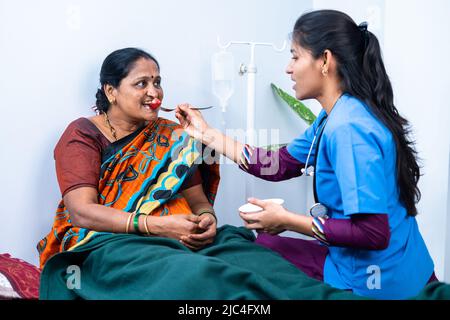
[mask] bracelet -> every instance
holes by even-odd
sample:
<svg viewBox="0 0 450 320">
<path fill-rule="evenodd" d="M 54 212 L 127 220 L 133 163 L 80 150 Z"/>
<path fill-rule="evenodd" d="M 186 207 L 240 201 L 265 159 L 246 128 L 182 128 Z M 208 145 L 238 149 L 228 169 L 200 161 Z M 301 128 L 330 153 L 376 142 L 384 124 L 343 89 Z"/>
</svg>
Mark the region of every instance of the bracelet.
<svg viewBox="0 0 450 320">
<path fill-rule="evenodd" d="M 135 233 L 140 234 L 141 234 L 140 230 L 139 229 L 139 218 L 141 214 L 142 213 L 136 213 L 133 220 L 134 230 L 135 228 Z"/>
<path fill-rule="evenodd" d="M 245 171 L 248 171 L 249 169 L 249 164 L 251 164 L 251 158 L 253 154 L 254 148 L 247 144 L 245 144 L 241 152 L 240 159 L 240 164 L 241 168 L 245 169 Z"/>
<path fill-rule="evenodd" d="M 145 217 L 144 221 L 144 225 L 147 235 L 148 236 L 152 236 L 152 235 L 149 231 L 147 223 L 147 219 L 149 216 L 149 215 L 148 213 Z"/>
<path fill-rule="evenodd" d="M 323 218 L 319 217 L 320 218 L 313 218 L 312 224 L 312 228 L 313 236 L 317 240 L 323 244 L 327 246 L 330 246 L 330 244 L 327 239 L 323 229 L 325 221 Z"/>
<path fill-rule="evenodd" d="M 129 225 L 131 220 L 131 216 L 132 217 L 134 213 L 130 213 L 127 220 L 126 227 L 126 234 L 130 233 L 129 232 Z"/>
<path fill-rule="evenodd" d="M 200 216 L 207 213 L 211 214 L 214 218 L 216 222 L 217 225 L 218 220 L 217 222 L 217 218 L 213 211 L 212 211 L 207 210 L 203 211 L 199 214 L 197 215 Z"/>
</svg>

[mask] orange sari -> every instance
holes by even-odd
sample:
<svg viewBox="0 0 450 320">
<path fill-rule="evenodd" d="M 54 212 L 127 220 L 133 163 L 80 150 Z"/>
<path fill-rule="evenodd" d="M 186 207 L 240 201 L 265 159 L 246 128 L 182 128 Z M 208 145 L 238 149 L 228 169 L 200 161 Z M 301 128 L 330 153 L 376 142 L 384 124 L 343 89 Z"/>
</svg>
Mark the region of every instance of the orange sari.
<svg viewBox="0 0 450 320">
<path fill-rule="evenodd" d="M 178 192 L 182 184 L 193 170 L 199 169 L 203 179 L 203 188 L 206 196 L 212 205 L 214 202 L 220 178 L 219 167 L 213 152 L 208 152 L 199 141 L 194 140 L 185 133 L 177 123 L 160 118 L 149 124 L 130 140 L 125 138 L 113 144 L 118 151 L 102 163 L 98 188 L 99 192 L 98 203 L 121 210 L 126 214 L 131 212 L 157 216 L 192 213 L 186 199 Z M 41 270 L 50 257 L 60 252 L 69 251 L 86 243 L 97 235 L 106 233 L 72 226 L 70 215 L 62 200 L 57 209 L 52 229 L 47 236 L 40 241 L 37 246 L 40 256 L 40 264 Z"/>
</svg>

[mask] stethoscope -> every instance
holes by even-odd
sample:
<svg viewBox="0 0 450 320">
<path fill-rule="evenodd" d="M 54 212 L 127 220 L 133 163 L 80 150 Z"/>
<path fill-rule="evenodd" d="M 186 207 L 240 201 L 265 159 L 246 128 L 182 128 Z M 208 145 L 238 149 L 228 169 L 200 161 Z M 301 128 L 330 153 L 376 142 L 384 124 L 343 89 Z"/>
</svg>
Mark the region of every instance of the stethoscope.
<svg viewBox="0 0 450 320">
<path fill-rule="evenodd" d="M 317 163 L 318 153 L 318 149 L 323 132 L 326 125 L 328 121 L 328 116 L 324 116 L 319 123 L 309 150 L 305 165 L 305 168 L 301 169 L 302 174 L 305 176 L 313 176 L 313 186 L 314 198 L 315 204 L 310 208 L 309 213 L 312 217 L 316 218 L 321 217 L 327 217 L 328 211 L 327 207 L 322 204 L 318 201 L 318 197 L 316 189 L 316 177 L 314 171 L 316 167 Z M 317 140 L 315 155 L 314 166 L 309 167 L 308 165 L 316 140 Z"/>
</svg>

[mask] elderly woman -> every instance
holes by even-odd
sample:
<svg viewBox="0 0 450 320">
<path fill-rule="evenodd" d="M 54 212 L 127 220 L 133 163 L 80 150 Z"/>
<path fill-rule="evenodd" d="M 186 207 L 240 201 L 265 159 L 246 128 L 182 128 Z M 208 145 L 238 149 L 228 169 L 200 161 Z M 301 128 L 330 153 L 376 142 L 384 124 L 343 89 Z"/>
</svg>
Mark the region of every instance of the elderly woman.
<svg viewBox="0 0 450 320">
<path fill-rule="evenodd" d="M 308 277 L 291 264 L 275 253 L 254 243 L 254 234 L 244 228 L 225 226 L 218 229 L 213 205 L 219 179 L 218 165 L 203 157 L 203 145 L 189 137 L 176 123 L 158 117 L 158 108 L 163 97 L 159 64 L 150 54 L 136 48 L 128 48 L 112 52 L 103 63 L 100 76 L 101 88 L 97 93 L 96 107 L 99 114 L 90 118 L 81 118 L 71 123 L 64 132 L 55 149 L 56 171 L 63 198 L 57 210 L 52 230 L 38 245 L 42 270 L 40 299 L 305 299 L 356 298 L 349 293 L 334 289 Z"/>
</svg>

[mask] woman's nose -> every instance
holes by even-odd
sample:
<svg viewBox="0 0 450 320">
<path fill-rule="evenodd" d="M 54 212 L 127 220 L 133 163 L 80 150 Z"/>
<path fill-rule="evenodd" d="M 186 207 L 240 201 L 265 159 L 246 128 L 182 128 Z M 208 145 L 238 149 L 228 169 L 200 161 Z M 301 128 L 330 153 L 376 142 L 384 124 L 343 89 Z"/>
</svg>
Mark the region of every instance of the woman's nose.
<svg viewBox="0 0 450 320">
<path fill-rule="evenodd" d="M 147 92 L 147 96 L 152 97 L 158 97 L 159 93 L 154 86 L 148 86 Z"/>
<path fill-rule="evenodd" d="M 292 74 L 293 73 L 291 65 L 291 63 L 289 63 L 286 68 L 285 72 L 288 74 Z"/>
</svg>

